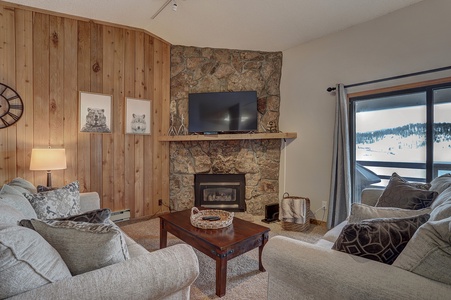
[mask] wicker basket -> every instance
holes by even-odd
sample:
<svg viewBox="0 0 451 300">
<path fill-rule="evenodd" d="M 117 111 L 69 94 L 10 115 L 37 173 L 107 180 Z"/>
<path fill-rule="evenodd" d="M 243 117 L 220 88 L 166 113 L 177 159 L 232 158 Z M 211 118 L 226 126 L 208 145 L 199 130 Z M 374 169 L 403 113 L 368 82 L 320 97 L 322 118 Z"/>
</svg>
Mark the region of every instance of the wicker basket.
<svg viewBox="0 0 451 300">
<path fill-rule="evenodd" d="M 311 215 L 310 206 L 310 202 L 309 198 L 305 197 L 291 196 L 287 193 L 285 193 L 283 198 L 282 201 L 292 200 L 292 199 L 296 201 L 305 201 L 306 207 L 306 215 L 305 222 L 301 224 L 292 222 L 287 222 L 282 219 L 281 224 L 281 225 L 284 230 L 293 231 L 304 231 L 310 228 L 310 219 Z"/>
<path fill-rule="evenodd" d="M 204 229 L 215 229 L 224 228 L 232 224 L 234 214 L 233 212 L 229 212 L 222 210 L 200 210 L 196 207 L 193 207 L 191 211 L 190 221 L 193 226 Z M 220 217 L 220 220 L 214 221 L 203 220 L 202 218 L 208 216 L 216 216 Z"/>
</svg>

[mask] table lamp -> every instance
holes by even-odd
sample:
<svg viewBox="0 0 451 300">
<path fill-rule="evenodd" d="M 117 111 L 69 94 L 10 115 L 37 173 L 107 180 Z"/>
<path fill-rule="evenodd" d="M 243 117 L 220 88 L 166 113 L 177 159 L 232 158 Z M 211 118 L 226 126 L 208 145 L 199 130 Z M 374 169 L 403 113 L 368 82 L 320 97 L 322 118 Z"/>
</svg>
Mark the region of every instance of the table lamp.
<svg viewBox="0 0 451 300">
<path fill-rule="evenodd" d="M 30 170 L 38 171 L 43 170 L 47 171 L 47 187 L 52 187 L 51 174 L 51 170 L 62 170 L 67 168 L 66 161 L 65 149 L 57 149 L 50 148 L 46 149 L 32 149 L 30 166 Z"/>
</svg>

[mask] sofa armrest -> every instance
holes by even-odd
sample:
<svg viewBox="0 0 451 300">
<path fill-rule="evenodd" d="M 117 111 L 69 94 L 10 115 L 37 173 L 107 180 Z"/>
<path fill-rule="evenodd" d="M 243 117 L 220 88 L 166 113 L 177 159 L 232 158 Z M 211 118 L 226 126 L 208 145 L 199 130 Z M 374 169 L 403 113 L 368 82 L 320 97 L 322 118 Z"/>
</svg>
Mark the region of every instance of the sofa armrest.
<svg viewBox="0 0 451 300">
<path fill-rule="evenodd" d="M 179 244 L 130 259 L 124 262 L 81 274 L 68 279 L 45 285 L 41 287 L 16 296 L 10 299 L 84 299 L 88 300 L 95 299 L 171 299 L 171 296 L 177 295 L 177 299 L 189 299 L 190 286 L 195 280 L 199 273 L 198 259 L 191 247 L 185 244 Z"/>
<path fill-rule="evenodd" d="M 401 299 L 446 299 L 451 293 L 451 286 L 425 278 L 415 274 L 396 267 L 355 256 L 285 237 L 277 236 L 270 239 L 263 249 L 263 264 L 269 275 L 268 292 L 268 299 Z"/>
<path fill-rule="evenodd" d="M 98 193 L 96 192 L 88 192 L 84 193 L 80 193 L 80 199 L 81 213 L 85 212 L 98 209 L 100 208 L 100 198 Z"/>
<path fill-rule="evenodd" d="M 372 206 L 375 206 L 381 194 L 383 193 L 384 189 L 383 187 L 379 188 L 366 188 L 362 190 L 361 197 L 361 203 Z"/>
</svg>

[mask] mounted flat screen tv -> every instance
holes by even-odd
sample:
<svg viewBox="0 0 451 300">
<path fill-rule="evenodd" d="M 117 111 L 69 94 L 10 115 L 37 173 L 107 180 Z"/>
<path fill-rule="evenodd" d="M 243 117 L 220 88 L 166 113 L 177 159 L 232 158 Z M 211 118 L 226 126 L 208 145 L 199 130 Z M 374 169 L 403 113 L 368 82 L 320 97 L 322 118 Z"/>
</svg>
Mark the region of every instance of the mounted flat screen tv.
<svg viewBox="0 0 451 300">
<path fill-rule="evenodd" d="M 189 120 L 188 131 L 191 133 L 202 133 L 207 134 L 243 132 L 257 131 L 257 95 L 256 91 L 242 91 L 238 92 L 222 92 L 200 93 L 193 93 L 189 94 Z"/>
</svg>

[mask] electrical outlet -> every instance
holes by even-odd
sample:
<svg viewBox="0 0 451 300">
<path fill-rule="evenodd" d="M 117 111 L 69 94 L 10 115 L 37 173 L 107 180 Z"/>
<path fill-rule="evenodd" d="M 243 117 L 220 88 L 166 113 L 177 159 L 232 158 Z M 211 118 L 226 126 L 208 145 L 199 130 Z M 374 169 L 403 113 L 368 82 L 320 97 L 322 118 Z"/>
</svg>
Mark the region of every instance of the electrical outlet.
<svg viewBox="0 0 451 300">
<path fill-rule="evenodd" d="M 327 201 L 322 201 L 322 205 L 321 208 L 326 209 L 327 209 Z"/>
<path fill-rule="evenodd" d="M 163 201 L 164 200 L 160 199 L 158 201 L 158 206 L 162 206 L 163 205 Z"/>
</svg>

